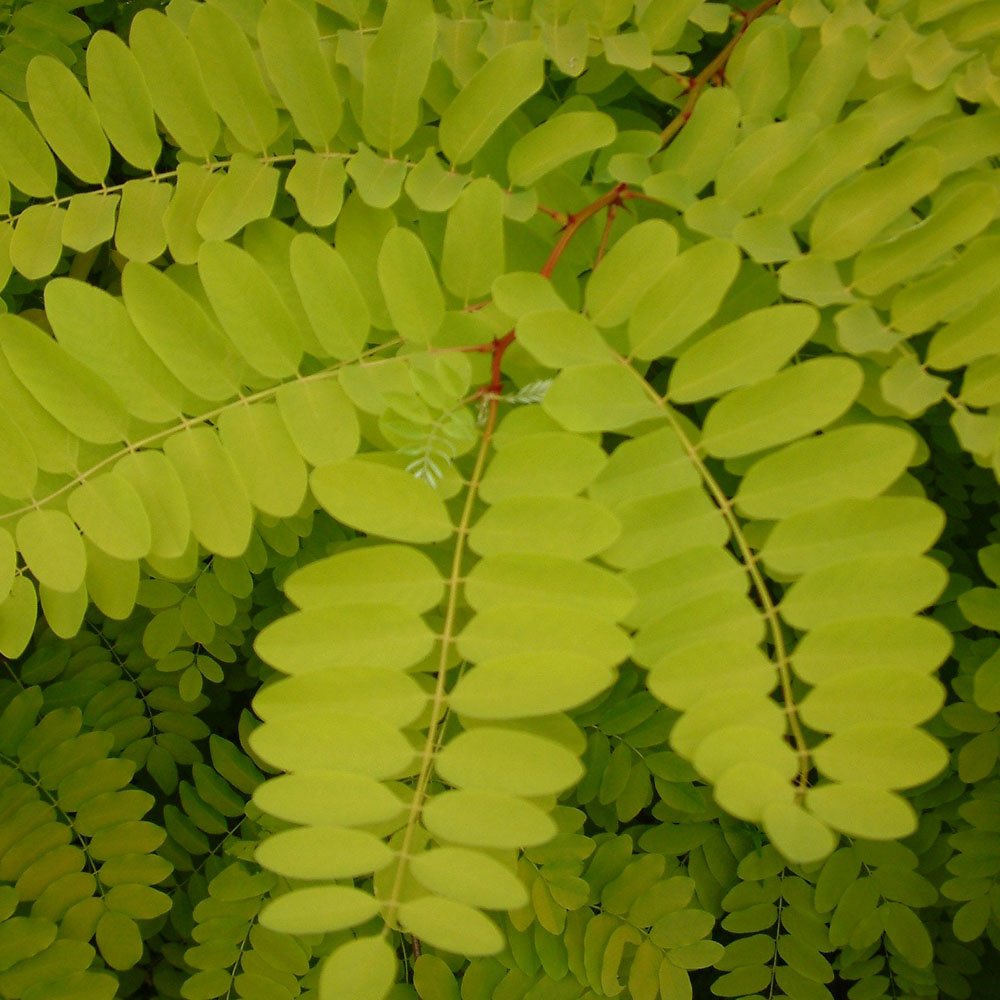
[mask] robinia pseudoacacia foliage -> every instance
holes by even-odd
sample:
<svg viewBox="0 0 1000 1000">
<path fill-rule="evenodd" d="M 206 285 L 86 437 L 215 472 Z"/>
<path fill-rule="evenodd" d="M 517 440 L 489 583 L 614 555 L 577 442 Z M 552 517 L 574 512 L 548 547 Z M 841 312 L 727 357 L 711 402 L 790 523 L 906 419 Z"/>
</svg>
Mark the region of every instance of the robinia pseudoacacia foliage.
<svg viewBox="0 0 1000 1000">
<path fill-rule="evenodd" d="M 1000 408 L 1000 18 L 995 0 L 766 0 L 757 6 L 682 0 L 172 0 L 163 10 L 74 0 L 7 1 L 0 12 L 0 585 L 0 988 L 3 1000 L 108 1000 L 113 997 L 363 1000 L 681 1000 L 714 996 L 802 1000 L 984 997 L 995 987 L 1000 926 L 1000 523 L 997 519 Z"/>
</svg>

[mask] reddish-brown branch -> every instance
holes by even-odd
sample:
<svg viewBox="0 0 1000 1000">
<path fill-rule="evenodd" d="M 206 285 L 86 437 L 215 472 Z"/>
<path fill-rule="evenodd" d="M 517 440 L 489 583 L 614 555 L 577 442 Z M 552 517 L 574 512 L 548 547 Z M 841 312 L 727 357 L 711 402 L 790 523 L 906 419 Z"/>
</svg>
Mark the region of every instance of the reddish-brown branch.
<svg viewBox="0 0 1000 1000">
<path fill-rule="evenodd" d="M 564 224 L 568 221 L 568 217 L 566 213 L 555 210 L 539 203 L 536 210 L 540 212 L 563 224 Z"/>
<path fill-rule="evenodd" d="M 616 212 L 616 205 L 613 204 L 608 207 L 605 223 L 595 259 L 593 269 L 594 271 L 598 267 L 605 254 Z"/>
<path fill-rule="evenodd" d="M 726 66 L 735 48 L 751 24 L 779 2 L 779 0 L 764 0 L 755 7 L 748 11 L 737 12 L 741 22 L 740 27 L 723 49 L 690 81 L 687 100 L 681 110 L 662 131 L 660 137 L 661 148 L 669 143 L 684 126 L 691 116 L 702 91 L 714 79 L 724 83 Z"/>
<path fill-rule="evenodd" d="M 573 237 L 585 222 L 606 208 L 611 211 L 623 205 L 625 201 L 637 195 L 629 190 L 627 184 L 619 183 L 611 190 L 578 212 L 568 214 L 558 240 L 542 268 L 540 274 L 549 279 Z M 516 332 L 512 329 L 502 337 L 494 339 L 491 345 L 481 345 L 469 350 L 488 350 L 492 351 L 491 364 L 491 376 L 489 384 L 484 391 L 484 395 L 493 396 L 499 395 L 502 390 L 502 360 L 506 351 L 516 338 Z"/>
</svg>

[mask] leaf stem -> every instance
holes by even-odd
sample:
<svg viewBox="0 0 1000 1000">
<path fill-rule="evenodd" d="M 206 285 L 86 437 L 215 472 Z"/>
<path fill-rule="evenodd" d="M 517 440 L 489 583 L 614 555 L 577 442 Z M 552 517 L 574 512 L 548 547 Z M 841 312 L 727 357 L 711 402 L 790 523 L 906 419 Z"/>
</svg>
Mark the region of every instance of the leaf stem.
<svg viewBox="0 0 1000 1000">
<path fill-rule="evenodd" d="M 696 469 L 728 526 L 739 550 L 741 560 L 754 588 L 768 626 L 774 651 L 774 661 L 791 738 L 799 761 L 796 779 L 796 801 L 801 802 L 808 788 L 808 775 L 811 768 L 811 757 L 799 716 L 792 686 L 790 660 L 776 605 L 768 589 L 757 560 L 734 513 L 732 503 L 699 454 L 697 447 L 688 437 L 667 403 L 623 357 L 618 356 L 618 360 L 636 375 L 652 400 L 661 408 L 688 457 Z"/>
<path fill-rule="evenodd" d="M 395 924 L 402 890 L 415 834 L 433 772 L 439 731 L 447 714 L 446 689 L 449 654 L 455 640 L 456 624 L 460 588 L 463 580 L 462 564 L 479 484 L 483 475 L 497 418 L 499 400 L 490 398 L 487 420 L 469 482 L 461 516 L 456 529 L 456 539 L 449 577 L 447 581 L 448 593 L 445 615 L 440 638 L 440 649 L 435 687 L 427 733 L 421 755 L 420 766 L 403 836 L 398 853 L 399 859 L 391 891 L 387 901 L 383 935 L 388 934 Z"/>
<path fill-rule="evenodd" d="M 751 24 L 779 2 L 779 0 L 765 0 L 741 16 L 742 23 L 739 29 L 722 50 L 694 77 L 687 81 L 688 97 L 678 113 L 660 133 L 660 148 L 666 146 L 681 130 L 690 118 L 702 91 L 712 80 L 724 73 L 727 64 L 733 52 Z"/>
</svg>

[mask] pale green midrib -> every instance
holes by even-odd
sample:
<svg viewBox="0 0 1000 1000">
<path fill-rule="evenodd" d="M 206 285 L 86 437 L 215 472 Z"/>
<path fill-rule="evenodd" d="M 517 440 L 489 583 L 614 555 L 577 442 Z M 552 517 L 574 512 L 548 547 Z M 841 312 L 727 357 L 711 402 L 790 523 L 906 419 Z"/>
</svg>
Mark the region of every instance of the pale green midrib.
<svg viewBox="0 0 1000 1000">
<path fill-rule="evenodd" d="M 362 359 L 400 344 L 400 340 L 396 339 L 375 347 L 364 353 L 357 359 L 335 363 L 319 372 L 308 375 L 298 375 L 250 395 L 242 396 L 214 409 L 192 417 L 185 418 L 170 426 L 128 445 L 84 470 L 49 494 L 13 510 L 0 515 L 0 523 L 17 517 L 40 508 L 86 482 L 95 475 L 111 466 L 124 457 L 156 444 L 176 434 L 214 420 L 228 410 L 271 399 L 284 387 L 291 384 L 317 382 L 336 376 L 341 369 L 357 364 L 363 367 L 372 367 L 399 360 L 397 356 L 367 362 Z"/>
<path fill-rule="evenodd" d="M 447 716 L 446 705 L 446 681 L 449 653 L 455 637 L 459 593 L 465 577 L 462 571 L 462 564 L 475 503 L 497 417 L 498 400 L 491 397 L 489 414 L 472 472 L 470 476 L 461 518 L 455 532 L 456 540 L 449 576 L 447 581 L 448 593 L 445 616 L 440 639 L 440 650 L 429 724 L 421 756 L 420 769 L 410 805 L 402 841 L 399 848 L 397 867 L 389 897 L 384 901 L 386 908 L 383 936 L 387 936 L 395 927 L 402 889 L 408 868 L 413 840 L 427 794 L 437 752 L 439 732 Z"/>
<path fill-rule="evenodd" d="M 777 672 L 789 728 L 799 762 L 795 793 L 796 801 L 802 802 L 808 787 L 808 775 L 811 768 L 811 758 L 800 720 L 792 686 L 790 661 L 777 609 L 758 567 L 758 561 L 749 544 L 732 509 L 732 502 L 699 455 L 696 447 L 687 436 L 668 403 L 623 356 L 615 353 L 616 360 L 637 378 L 646 393 L 663 412 L 689 460 L 696 470 L 731 532 L 739 550 L 740 561 L 759 600 L 771 637 L 774 654 L 773 662 Z"/>
<path fill-rule="evenodd" d="M 5 764 L 20 774 L 27 782 L 35 787 L 40 799 L 44 798 L 60 816 L 65 825 L 69 827 L 79 844 L 81 850 L 85 857 L 94 877 L 99 892 L 102 898 L 105 896 L 105 887 L 100 877 L 99 871 L 100 867 L 90 853 L 88 841 L 79 833 L 71 816 L 61 808 L 56 797 L 40 783 L 36 776 L 22 766 L 18 760 L 0 752 L 0 762 Z"/>
</svg>

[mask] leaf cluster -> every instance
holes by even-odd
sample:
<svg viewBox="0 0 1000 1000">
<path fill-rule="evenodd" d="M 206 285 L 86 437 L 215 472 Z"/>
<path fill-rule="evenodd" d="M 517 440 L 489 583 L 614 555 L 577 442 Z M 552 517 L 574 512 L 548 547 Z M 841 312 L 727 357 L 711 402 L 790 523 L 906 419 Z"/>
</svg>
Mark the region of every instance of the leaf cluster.
<svg viewBox="0 0 1000 1000">
<path fill-rule="evenodd" d="M 164 7 L 37 0 L 0 9 L 0 655 L 0 998 L 46 1000 L 128 997 L 356 1000 L 874 999 L 984 996 L 995 982 L 1000 930 L 1000 324 L 1000 22 L 990 0 L 766 0 L 758 5 L 614 0 L 173 0 Z"/>
</svg>

